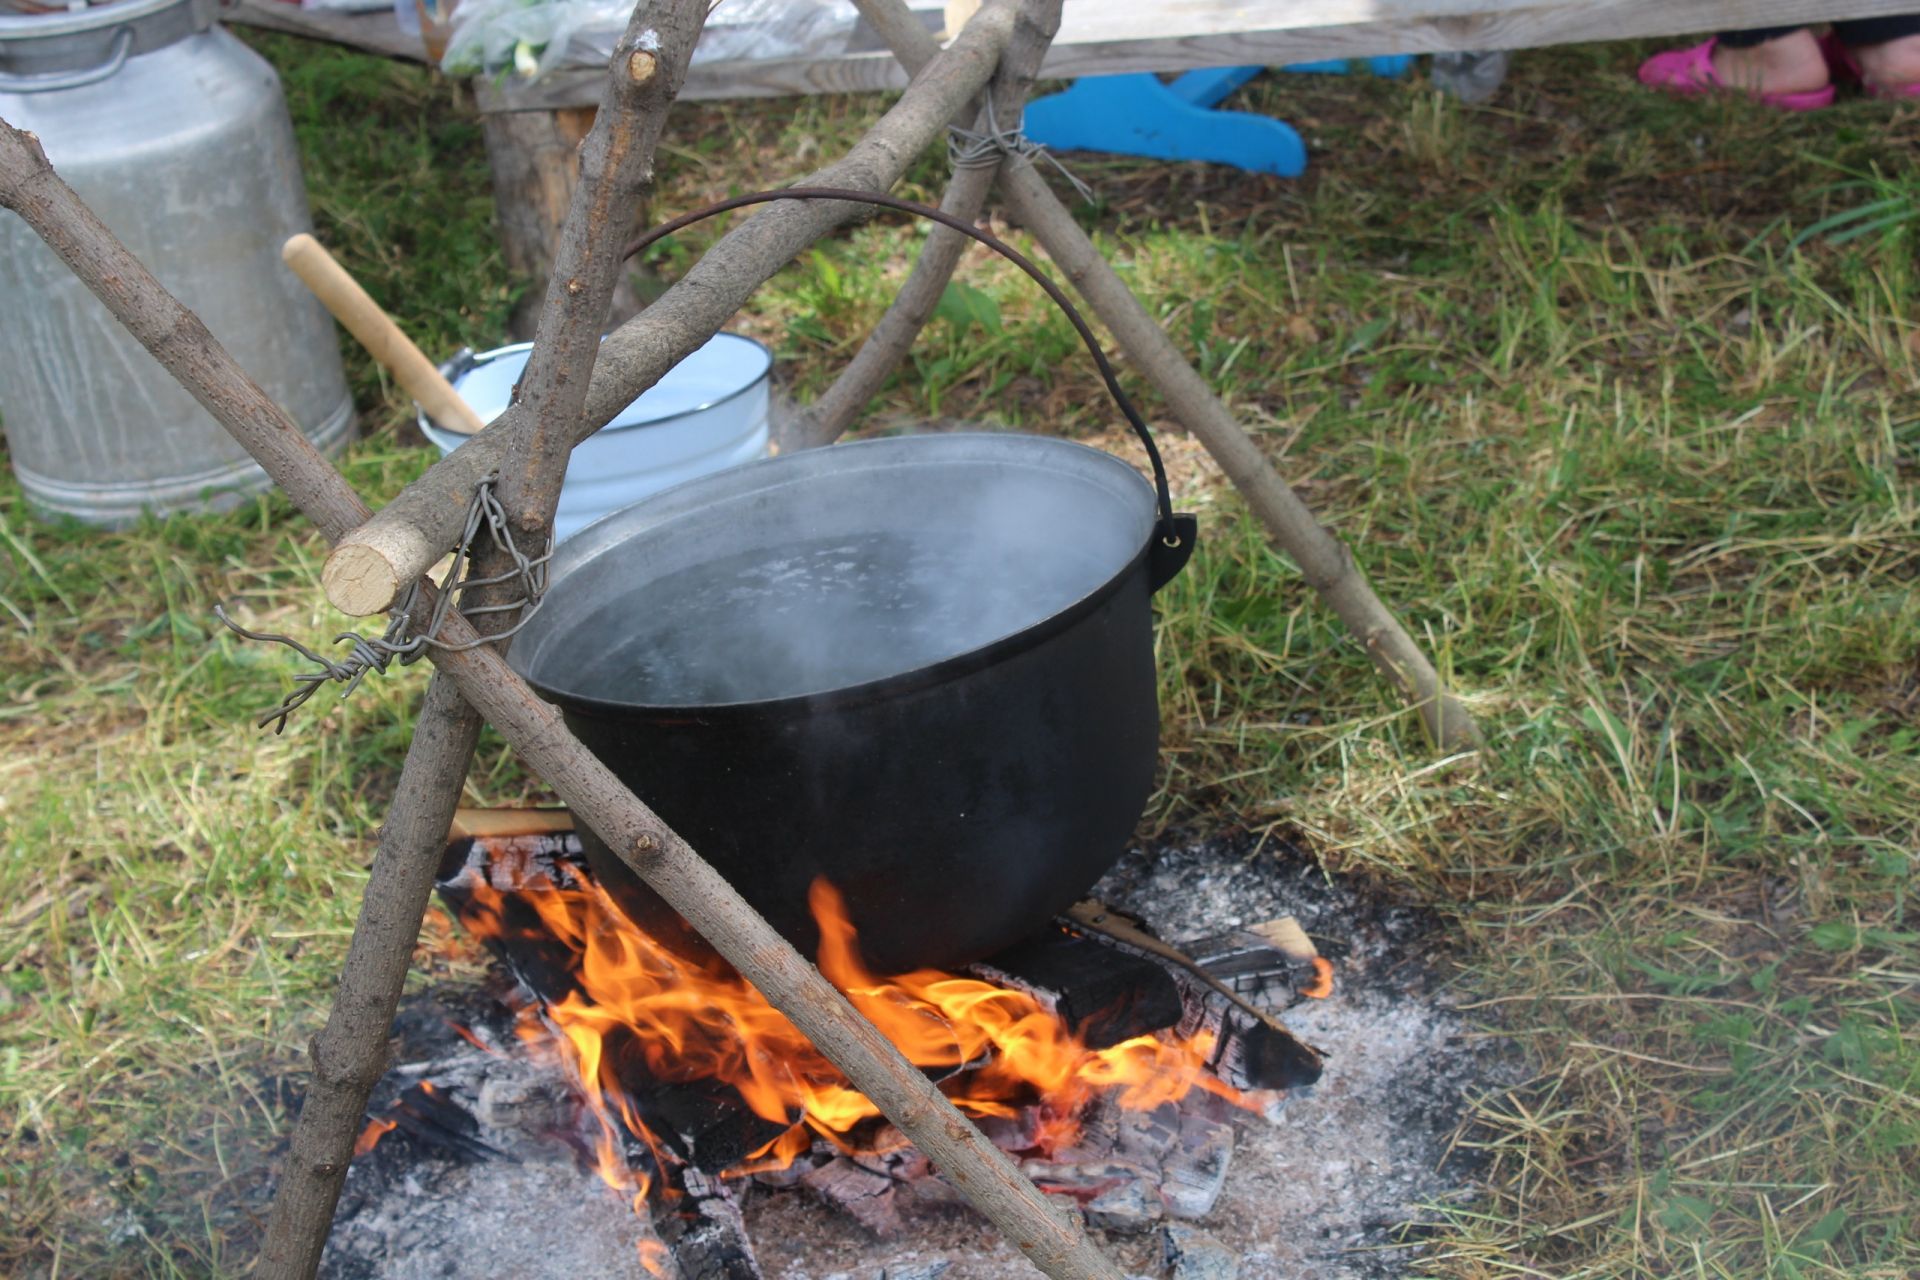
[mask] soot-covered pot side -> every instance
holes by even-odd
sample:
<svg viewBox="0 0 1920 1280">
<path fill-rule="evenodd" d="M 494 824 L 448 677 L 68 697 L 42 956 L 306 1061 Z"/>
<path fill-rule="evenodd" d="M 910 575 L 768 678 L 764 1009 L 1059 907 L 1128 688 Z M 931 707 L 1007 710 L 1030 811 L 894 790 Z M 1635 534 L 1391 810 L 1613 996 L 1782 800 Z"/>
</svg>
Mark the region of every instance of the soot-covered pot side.
<svg viewBox="0 0 1920 1280">
<path fill-rule="evenodd" d="M 568 726 L 806 955 L 818 942 L 807 908 L 809 885 L 822 875 L 842 892 L 867 962 L 882 972 L 965 963 L 1017 941 L 1082 895 L 1122 851 L 1153 784 L 1158 726 L 1144 575 L 1134 574 L 1096 611 L 996 665 L 893 697 L 808 714 L 677 717 L 642 712 L 626 719 L 565 707 Z M 596 875 L 637 923 L 682 947 L 695 946 L 681 921 L 588 831 L 582 838 Z"/>
</svg>

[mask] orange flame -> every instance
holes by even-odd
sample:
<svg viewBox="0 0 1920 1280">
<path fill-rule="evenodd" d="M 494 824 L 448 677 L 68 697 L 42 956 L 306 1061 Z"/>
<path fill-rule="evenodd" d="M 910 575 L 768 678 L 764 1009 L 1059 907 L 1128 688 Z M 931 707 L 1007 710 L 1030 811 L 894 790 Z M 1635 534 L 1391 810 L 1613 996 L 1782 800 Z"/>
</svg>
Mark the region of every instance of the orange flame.
<svg viewBox="0 0 1920 1280">
<path fill-rule="evenodd" d="M 391 1119 L 373 1118 L 357 1139 L 353 1149 L 353 1158 L 360 1158 L 373 1150 L 383 1136 L 397 1127 L 397 1122 Z"/>
<path fill-rule="evenodd" d="M 661 1154 L 622 1078 L 668 1083 L 713 1079 L 731 1086 L 757 1116 L 789 1127 L 729 1174 L 783 1168 L 810 1148 L 815 1135 L 852 1150 L 855 1129 L 881 1112 L 747 982 L 724 964 L 686 959 L 639 932 L 596 885 L 562 886 L 531 867 L 495 864 L 515 884 L 511 900 L 532 910 L 538 923 L 522 929 L 508 923 L 508 895 L 475 877 L 462 921 L 480 939 L 535 934 L 571 952 L 570 976 L 578 988 L 541 1012 L 522 1010 L 518 1032 L 538 1052 L 558 1052 L 577 1079 L 599 1130 L 597 1169 L 607 1184 L 632 1193 L 638 1210 L 648 1191 L 644 1179 L 629 1168 L 620 1126 Z M 1098 1095 L 1113 1092 L 1124 1109 L 1151 1109 L 1200 1087 L 1244 1106 L 1248 1101 L 1205 1071 L 1211 1035 L 1176 1044 L 1148 1034 L 1105 1049 L 1091 1050 L 1031 997 L 987 982 L 930 969 L 890 977 L 873 974 L 862 962 L 840 895 L 823 880 L 814 884 L 809 903 L 821 932 L 820 969 L 916 1066 L 953 1071 L 941 1087 L 970 1117 L 1011 1116 L 1045 1099 L 1038 1147 L 1050 1153 L 1078 1135 L 1077 1115 Z"/>
<path fill-rule="evenodd" d="M 664 1277 L 668 1274 L 664 1264 L 668 1255 L 666 1247 L 658 1240 L 642 1238 L 637 1243 L 640 1264 L 649 1275 Z"/>
<path fill-rule="evenodd" d="M 1300 990 L 1302 996 L 1313 999 L 1325 999 L 1331 996 L 1334 988 L 1334 965 L 1325 958 L 1316 955 L 1311 959 L 1315 972 L 1315 976 L 1311 983 Z"/>
</svg>

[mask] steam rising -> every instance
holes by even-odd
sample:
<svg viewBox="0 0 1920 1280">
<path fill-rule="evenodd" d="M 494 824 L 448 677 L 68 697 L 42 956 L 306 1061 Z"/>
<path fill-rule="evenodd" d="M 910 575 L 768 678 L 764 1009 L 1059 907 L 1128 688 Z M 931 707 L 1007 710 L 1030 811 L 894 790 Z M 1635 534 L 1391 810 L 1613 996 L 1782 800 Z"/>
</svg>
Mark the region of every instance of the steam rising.
<svg viewBox="0 0 1920 1280">
<path fill-rule="evenodd" d="M 1151 493 L 1137 478 L 1083 449 L 1020 436 L 979 440 L 979 447 L 1045 445 L 1071 451 L 1068 468 L 972 461 L 816 475 L 705 505 L 608 548 L 556 582 L 525 655 L 534 681 L 566 693 L 610 702 L 660 706 L 714 705 L 825 693 L 930 666 L 1036 625 L 1102 586 L 1127 566 L 1141 547 L 1152 519 Z M 935 460 L 967 436 L 882 442 L 926 445 Z M 763 463 L 738 473 L 771 476 L 795 458 Z M 830 453 L 856 455 L 864 446 L 841 446 Z M 1075 474 L 1091 466 L 1107 474 Z"/>
</svg>

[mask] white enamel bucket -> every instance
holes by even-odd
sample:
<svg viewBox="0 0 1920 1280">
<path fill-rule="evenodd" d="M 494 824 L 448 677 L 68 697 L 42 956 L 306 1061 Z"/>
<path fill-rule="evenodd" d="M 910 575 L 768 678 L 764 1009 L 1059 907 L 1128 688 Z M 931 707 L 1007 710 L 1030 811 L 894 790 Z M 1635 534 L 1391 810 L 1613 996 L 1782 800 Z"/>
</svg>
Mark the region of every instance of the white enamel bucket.
<svg viewBox="0 0 1920 1280">
<path fill-rule="evenodd" d="M 660 381 L 574 450 L 561 492 L 555 523 L 556 538 L 564 539 L 594 521 L 669 486 L 768 454 L 771 352 L 759 342 L 741 335 L 721 333 L 672 368 Z M 477 354 L 462 352 L 441 369 L 482 420 L 490 422 L 506 409 L 533 345 L 524 342 Z M 416 409 L 421 432 L 445 454 L 469 438 L 441 427 Z"/>
</svg>

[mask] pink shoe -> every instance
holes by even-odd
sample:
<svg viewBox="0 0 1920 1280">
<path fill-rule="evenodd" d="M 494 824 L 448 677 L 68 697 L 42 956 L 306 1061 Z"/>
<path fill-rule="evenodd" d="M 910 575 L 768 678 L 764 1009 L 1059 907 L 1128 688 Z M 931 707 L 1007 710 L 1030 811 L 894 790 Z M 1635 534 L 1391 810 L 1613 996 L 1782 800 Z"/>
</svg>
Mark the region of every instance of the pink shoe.
<svg viewBox="0 0 1920 1280">
<path fill-rule="evenodd" d="M 1689 48 L 1664 51 L 1646 60 L 1639 69 L 1638 80 L 1648 86 L 1685 96 L 1734 91 L 1722 81 L 1712 65 L 1712 54 L 1717 44 L 1717 38 Z M 1831 105 L 1835 97 L 1834 86 L 1828 85 L 1816 90 L 1788 93 L 1760 93 L 1750 95 L 1758 102 L 1777 109 L 1795 112 L 1813 111 Z"/>
<path fill-rule="evenodd" d="M 1857 58 L 1834 36 L 1830 34 L 1822 39 L 1822 51 L 1835 78 L 1844 78 L 1861 86 L 1869 96 L 1885 99 L 1920 99 L 1920 82 L 1912 82 L 1897 86 L 1884 86 L 1867 82 Z"/>
</svg>

